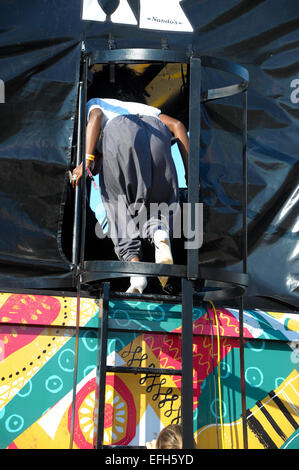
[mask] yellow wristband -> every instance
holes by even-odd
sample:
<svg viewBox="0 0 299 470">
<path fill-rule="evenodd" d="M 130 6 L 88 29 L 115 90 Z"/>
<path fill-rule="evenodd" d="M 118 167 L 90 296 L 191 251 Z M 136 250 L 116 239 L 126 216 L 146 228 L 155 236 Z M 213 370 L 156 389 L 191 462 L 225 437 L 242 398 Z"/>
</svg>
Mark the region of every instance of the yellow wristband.
<svg viewBox="0 0 299 470">
<path fill-rule="evenodd" d="M 95 156 L 91 154 L 86 154 L 86 160 L 93 161 L 95 160 Z"/>
</svg>

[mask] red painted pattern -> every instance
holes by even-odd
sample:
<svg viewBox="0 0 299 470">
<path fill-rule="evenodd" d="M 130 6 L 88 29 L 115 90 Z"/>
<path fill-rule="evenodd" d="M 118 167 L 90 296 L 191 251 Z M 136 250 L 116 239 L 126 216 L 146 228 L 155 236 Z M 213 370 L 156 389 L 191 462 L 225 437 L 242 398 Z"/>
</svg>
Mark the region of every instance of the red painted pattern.
<svg viewBox="0 0 299 470">
<path fill-rule="evenodd" d="M 12 294 L 4 303 L 0 309 L 0 340 L 4 345 L 6 358 L 13 353 L 31 342 L 38 336 L 40 330 L 36 328 L 30 328 L 30 325 L 51 325 L 57 317 L 61 309 L 61 305 L 58 299 L 48 296 L 36 296 L 20 294 Z"/>
</svg>

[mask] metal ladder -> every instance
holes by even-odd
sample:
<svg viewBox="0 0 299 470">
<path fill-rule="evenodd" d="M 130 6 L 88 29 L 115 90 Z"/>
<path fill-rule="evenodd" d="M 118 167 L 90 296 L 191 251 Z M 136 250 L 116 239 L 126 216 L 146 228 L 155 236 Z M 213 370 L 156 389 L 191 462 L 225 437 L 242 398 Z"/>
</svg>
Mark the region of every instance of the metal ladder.
<svg viewBox="0 0 299 470">
<path fill-rule="evenodd" d="M 210 299 L 224 300 L 228 298 L 241 297 L 241 323 L 240 334 L 243 339 L 243 311 L 242 296 L 248 284 L 247 267 L 247 157 L 246 149 L 247 135 L 247 90 L 249 78 L 247 70 L 240 66 L 222 59 L 175 51 L 162 49 L 114 49 L 94 51 L 88 56 L 84 48 L 82 52 L 82 68 L 79 91 L 77 162 L 83 161 L 83 168 L 85 172 L 85 113 L 87 68 L 97 63 L 134 63 L 138 62 L 163 63 L 189 63 L 190 69 L 189 113 L 190 151 L 188 174 L 188 202 L 190 209 L 187 226 L 190 233 L 186 234 L 186 239 L 192 240 L 192 230 L 195 226 L 196 214 L 199 201 L 199 189 L 200 121 L 200 103 L 243 93 L 242 146 L 243 174 L 243 241 L 242 245 L 243 259 L 243 272 L 237 273 L 230 271 L 200 266 L 198 262 L 199 246 L 194 248 L 188 247 L 186 266 L 174 265 L 160 265 L 152 263 L 132 263 L 115 261 L 84 261 L 85 207 L 86 188 L 84 183 L 81 198 L 78 186 L 76 190 L 73 245 L 74 259 L 74 281 L 77 286 L 78 297 L 80 300 L 80 286 L 104 280 L 103 289 L 103 315 L 99 333 L 101 348 L 97 366 L 99 405 L 99 410 L 104 409 L 105 397 L 105 381 L 107 372 L 129 372 L 123 368 L 112 368 L 106 364 L 107 356 L 109 297 L 110 293 L 109 279 L 136 274 L 155 276 L 159 275 L 181 277 L 182 288 L 182 368 L 176 373 L 182 375 L 182 410 L 183 448 L 193 448 L 193 331 L 192 317 L 194 297 L 193 286 L 196 280 L 206 281 L 206 286 L 217 288 Z M 238 77 L 239 83 L 214 89 L 201 93 L 201 67 L 218 69 Z M 95 442 L 95 448 L 103 448 L 104 413 L 99 413 Z M 244 353 L 242 345 L 241 363 L 242 367 L 242 381 L 244 441 L 246 441 L 246 418 L 244 368 Z M 76 323 L 76 346 L 78 343 L 79 327 L 78 312 Z M 74 386 L 73 409 L 75 409 L 75 392 L 76 372 L 74 378 Z M 209 300 L 209 294 L 203 294 L 203 300 Z M 157 373 L 169 373 L 162 369 L 157 369 Z M 81 216 L 81 232 L 78 230 Z M 141 373 L 146 373 L 148 369 L 142 369 Z M 174 376 L 174 369 L 170 374 Z M 76 364 L 78 355 L 76 351 Z"/>
<path fill-rule="evenodd" d="M 110 283 L 105 281 L 102 285 L 102 298 L 103 302 L 102 311 L 102 317 L 99 326 L 99 341 L 96 382 L 96 405 L 98 412 L 98 418 L 94 438 L 94 449 L 101 449 L 108 447 L 118 447 L 104 445 L 105 396 L 106 382 L 106 374 L 109 372 L 117 373 L 150 374 L 180 376 L 182 377 L 181 399 L 181 411 L 183 435 L 183 448 L 194 449 L 193 426 L 193 324 L 192 320 L 193 302 L 193 287 L 192 282 L 182 278 L 182 296 L 181 300 L 182 308 L 182 330 L 181 334 L 182 342 L 182 352 L 181 369 L 172 369 L 145 367 L 111 366 L 107 365 L 107 358 L 108 336 L 109 331 L 117 331 L 113 328 L 109 328 L 109 315 Z M 145 296 L 138 293 L 138 299 L 153 300 L 169 299 L 169 296 Z M 130 328 L 126 331 L 142 333 L 147 331 L 143 330 L 135 330 Z M 165 334 L 165 332 L 158 331 L 148 331 L 150 333 L 157 334 L 155 333 Z M 127 294 L 126 298 L 132 298 L 132 294 Z"/>
</svg>

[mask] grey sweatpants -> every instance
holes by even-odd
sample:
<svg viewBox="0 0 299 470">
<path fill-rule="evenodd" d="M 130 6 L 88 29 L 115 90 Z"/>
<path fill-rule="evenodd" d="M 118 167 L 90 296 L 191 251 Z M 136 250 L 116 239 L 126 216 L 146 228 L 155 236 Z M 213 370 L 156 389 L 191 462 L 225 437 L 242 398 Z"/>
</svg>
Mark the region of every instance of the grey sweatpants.
<svg viewBox="0 0 299 470">
<path fill-rule="evenodd" d="M 178 204 L 178 184 L 177 175 L 171 152 L 171 134 L 168 128 L 160 119 L 153 117 L 132 115 L 114 117 L 106 126 L 103 131 L 102 151 L 103 155 L 102 166 L 100 173 L 101 194 L 109 223 L 109 232 L 115 247 L 115 252 L 118 258 L 125 261 L 129 261 L 136 255 L 141 256 L 141 238 L 147 238 L 152 239 L 154 232 L 158 229 L 165 229 L 171 236 L 174 213 Z"/>
</svg>

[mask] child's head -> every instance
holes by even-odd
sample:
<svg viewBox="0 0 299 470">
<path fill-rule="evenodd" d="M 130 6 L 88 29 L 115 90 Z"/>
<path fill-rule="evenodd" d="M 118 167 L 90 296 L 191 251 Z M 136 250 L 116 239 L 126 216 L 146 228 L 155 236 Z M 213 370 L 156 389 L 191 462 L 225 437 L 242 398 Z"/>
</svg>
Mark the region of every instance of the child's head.
<svg viewBox="0 0 299 470">
<path fill-rule="evenodd" d="M 160 432 L 160 433 L 157 439 L 156 446 L 157 449 L 182 449 L 182 428 L 180 425 L 176 424 L 171 424 L 167 426 Z"/>
</svg>

